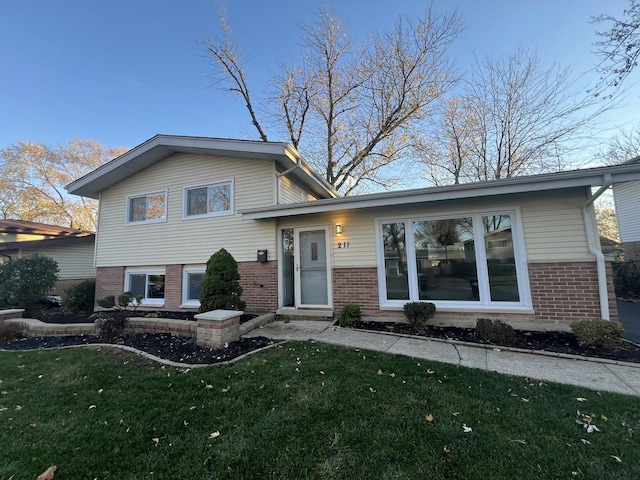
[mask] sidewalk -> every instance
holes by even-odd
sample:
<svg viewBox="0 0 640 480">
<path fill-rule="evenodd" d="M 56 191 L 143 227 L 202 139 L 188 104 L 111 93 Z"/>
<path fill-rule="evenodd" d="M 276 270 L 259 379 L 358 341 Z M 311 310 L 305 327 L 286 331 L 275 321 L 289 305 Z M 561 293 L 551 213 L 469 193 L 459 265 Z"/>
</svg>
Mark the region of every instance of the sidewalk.
<svg viewBox="0 0 640 480">
<path fill-rule="evenodd" d="M 490 348 L 430 339 L 348 329 L 333 326 L 331 321 L 290 321 L 292 322 L 275 321 L 250 332 L 244 336 L 261 336 L 281 340 L 311 340 L 329 344 L 396 354 L 506 374 L 584 387 L 596 390 L 640 396 L 640 365 L 620 364 L 606 360 L 565 358 L 555 354 L 537 354 L 494 348 Z"/>
</svg>

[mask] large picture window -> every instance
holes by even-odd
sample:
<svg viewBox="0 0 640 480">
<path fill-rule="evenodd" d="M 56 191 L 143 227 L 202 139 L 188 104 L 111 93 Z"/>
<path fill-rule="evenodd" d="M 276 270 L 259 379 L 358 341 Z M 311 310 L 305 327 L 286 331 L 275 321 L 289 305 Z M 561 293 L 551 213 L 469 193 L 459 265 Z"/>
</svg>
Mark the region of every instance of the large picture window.
<svg viewBox="0 0 640 480">
<path fill-rule="evenodd" d="M 164 222 L 166 219 L 166 191 L 162 192 L 157 192 L 132 196 L 127 197 L 127 206 L 126 223 L 129 224 Z"/>
<path fill-rule="evenodd" d="M 184 201 L 184 214 L 185 218 L 208 216 L 228 215 L 233 213 L 233 180 L 227 180 L 210 184 L 185 188 Z"/>
<path fill-rule="evenodd" d="M 131 292 L 134 298 L 141 296 L 143 305 L 164 305 L 165 295 L 165 274 L 164 270 L 126 270 L 124 290 Z"/>
<path fill-rule="evenodd" d="M 380 296 L 381 306 L 400 306 L 408 301 L 431 301 L 441 306 L 460 307 L 464 306 L 502 308 L 530 307 L 523 245 L 517 244 L 520 236 L 514 228 L 515 210 L 506 212 L 453 215 L 445 217 L 382 220 L 378 222 L 378 232 L 379 254 L 384 263 L 384 268 L 379 268 Z"/>
</svg>

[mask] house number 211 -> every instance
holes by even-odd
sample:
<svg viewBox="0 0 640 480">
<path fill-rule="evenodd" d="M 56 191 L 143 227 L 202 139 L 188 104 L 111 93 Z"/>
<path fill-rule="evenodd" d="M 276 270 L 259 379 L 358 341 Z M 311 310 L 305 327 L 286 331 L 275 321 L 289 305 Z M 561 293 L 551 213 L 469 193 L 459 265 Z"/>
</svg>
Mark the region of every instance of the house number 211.
<svg viewBox="0 0 640 480">
<path fill-rule="evenodd" d="M 347 241 L 343 242 L 338 242 L 337 247 L 338 249 L 345 248 L 349 248 L 349 242 Z"/>
</svg>

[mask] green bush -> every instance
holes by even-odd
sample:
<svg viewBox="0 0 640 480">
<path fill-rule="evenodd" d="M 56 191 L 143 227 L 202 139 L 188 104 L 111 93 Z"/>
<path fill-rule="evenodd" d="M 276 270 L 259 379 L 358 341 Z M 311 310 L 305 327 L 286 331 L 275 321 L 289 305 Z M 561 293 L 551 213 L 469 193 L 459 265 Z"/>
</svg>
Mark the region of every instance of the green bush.
<svg viewBox="0 0 640 480">
<path fill-rule="evenodd" d="M 240 278 L 238 270 L 237 263 L 231 254 L 223 248 L 211 256 L 207 263 L 207 267 L 202 282 L 202 292 L 200 298 L 200 313 L 218 309 L 235 310 L 244 310 L 246 306 L 245 302 L 241 300 L 241 295 L 243 290 L 239 282 Z"/>
<path fill-rule="evenodd" d="M 612 263 L 613 278 L 616 296 L 624 298 L 640 298 L 640 267 L 635 261 L 628 261 L 626 262 L 616 262 Z"/>
<path fill-rule="evenodd" d="M 65 295 L 63 303 L 65 309 L 75 313 L 85 313 L 93 311 L 95 302 L 95 292 L 96 280 L 85 280 L 69 288 L 65 291 Z"/>
<path fill-rule="evenodd" d="M 357 327 L 361 320 L 361 309 L 359 305 L 355 304 L 346 304 L 343 308 L 340 316 L 338 320 L 338 325 L 342 327 Z"/>
<path fill-rule="evenodd" d="M 0 265 L 0 308 L 25 308 L 25 317 L 36 316 L 39 312 L 42 299 L 54 287 L 58 277 L 58 266 L 55 260 L 40 254 L 36 254 L 13 260 Z"/>
<path fill-rule="evenodd" d="M 497 344 L 511 344 L 516 342 L 516 335 L 512 326 L 498 319 L 493 319 L 479 318 L 476 323 L 476 336 L 482 341 Z"/>
<path fill-rule="evenodd" d="M 571 326 L 572 331 L 578 337 L 578 341 L 583 345 L 599 347 L 616 348 L 620 346 L 625 335 L 625 329 L 619 322 L 600 319 L 593 319 L 591 320 L 585 320 L 573 323 Z"/>
<path fill-rule="evenodd" d="M 415 327 L 423 327 L 430 318 L 434 316 L 436 312 L 436 308 L 435 304 L 428 302 L 410 302 L 403 305 L 404 313 L 410 324 Z"/>
</svg>

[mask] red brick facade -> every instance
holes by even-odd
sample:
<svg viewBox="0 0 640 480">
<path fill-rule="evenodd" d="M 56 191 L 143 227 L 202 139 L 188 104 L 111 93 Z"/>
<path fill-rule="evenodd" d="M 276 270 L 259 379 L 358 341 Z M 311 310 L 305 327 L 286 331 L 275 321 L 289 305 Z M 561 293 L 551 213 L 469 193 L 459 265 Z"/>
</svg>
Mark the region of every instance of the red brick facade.
<svg viewBox="0 0 640 480">
<path fill-rule="evenodd" d="M 474 323 L 477 318 L 490 316 L 512 322 L 546 324 L 550 325 L 561 324 L 566 325 L 582 319 L 600 318 L 600 310 L 596 266 L 595 262 L 533 263 L 528 265 L 531 296 L 534 314 L 526 314 L 491 312 L 468 312 L 458 313 L 438 312 L 437 320 L 465 324 Z M 373 267 L 363 268 L 335 268 L 332 275 L 333 287 L 333 309 L 337 316 L 347 303 L 357 303 L 361 308 L 364 317 L 374 318 L 405 319 L 401 311 L 380 310 L 377 269 Z M 246 311 L 254 313 L 273 311 L 278 308 L 278 276 L 277 262 L 238 262 L 243 290 L 242 298 L 247 304 Z M 95 298 L 121 294 L 124 286 L 124 267 L 99 267 Z M 183 265 L 167 265 L 166 270 L 165 299 L 165 310 L 174 311 L 181 310 L 182 297 Z M 616 302 L 611 273 L 611 265 L 607 263 L 610 317 L 617 320 Z"/>
<path fill-rule="evenodd" d="M 247 302 L 246 312 L 261 313 L 277 309 L 278 294 L 277 279 L 277 262 L 271 261 L 266 263 L 254 262 L 239 262 L 238 266 L 243 290 L 242 299 Z M 165 305 L 161 310 L 174 311 L 194 311 L 194 308 L 182 308 L 183 265 L 166 265 L 165 270 Z M 96 299 L 101 299 L 108 295 L 116 296 L 123 293 L 125 278 L 125 267 L 98 267 L 96 290 Z M 144 303 L 140 308 L 144 310 Z M 154 309 L 158 308 L 148 307 Z"/>
</svg>

